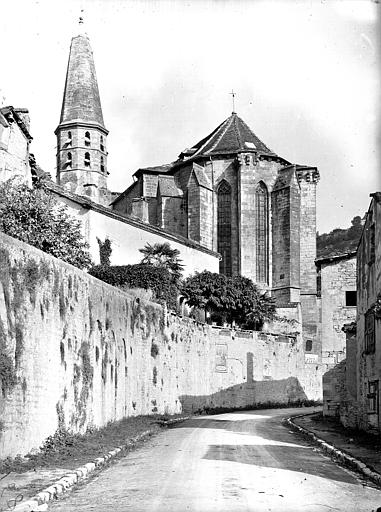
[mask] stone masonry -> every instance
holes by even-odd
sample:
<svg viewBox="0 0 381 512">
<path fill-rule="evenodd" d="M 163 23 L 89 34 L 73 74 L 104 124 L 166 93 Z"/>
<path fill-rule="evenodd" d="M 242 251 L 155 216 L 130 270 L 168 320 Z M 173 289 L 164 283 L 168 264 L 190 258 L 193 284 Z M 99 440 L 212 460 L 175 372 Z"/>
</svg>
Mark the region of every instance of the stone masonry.
<svg viewBox="0 0 381 512">
<path fill-rule="evenodd" d="M 141 300 L 110 286 L 67 264 L 5 235 L 1 235 L 0 264 L 0 321 L 1 379 L 0 413 L 3 425 L 0 440 L 0 457 L 15 456 L 39 447 L 58 428 L 67 428 L 75 432 L 84 432 L 88 426 L 100 426 L 127 416 L 143 414 L 189 412 L 207 408 L 248 406 L 260 403 L 285 404 L 320 398 L 319 369 L 312 365 L 306 368 L 302 339 L 286 322 L 283 333 L 262 333 L 216 328 L 165 312 L 159 305 Z"/>
</svg>

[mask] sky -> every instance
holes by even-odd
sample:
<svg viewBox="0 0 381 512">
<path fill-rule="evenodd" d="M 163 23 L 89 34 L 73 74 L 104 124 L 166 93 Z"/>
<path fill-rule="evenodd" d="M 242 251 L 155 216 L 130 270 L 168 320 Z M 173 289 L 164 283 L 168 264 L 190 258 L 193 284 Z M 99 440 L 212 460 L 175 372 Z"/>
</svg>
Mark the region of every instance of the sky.
<svg viewBox="0 0 381 512">
<path fill-rule="evenodd" d="M 232 113 L 231 90 L 236 92 L 235 110 L 263 142 L 279 155 L 294 163 L 318 166 L 321 177 L 318 187 L 317 220 L 319 232 L 348 226 L 355 215 L 363 215 L 369 206 L 369 194 L 381 188 L 381 173 L 379 164 L 380 42 L 377 35 L 380 3 L 369 0 L 309 1 L 213 0 L 134 1 L 126 0 L 1 0 L 0 19 L 1 68 L 0 73 L 0 104 L 28 108 L 31 116 L 32 150 L 40 166 L 54 176 L 56 145 L 54 130 L 58 125 L 71 38 L 79 33 L 78 20 L 83 8 L 84 24 L 92 45 L 106 128 L 110 131 L 108 138 L 109 189 L 122 192 L 132 181 L 132 175 L 138 168 L 174 161 L 182 150 L 189 147 L 205 136 Z"/>
</svg>

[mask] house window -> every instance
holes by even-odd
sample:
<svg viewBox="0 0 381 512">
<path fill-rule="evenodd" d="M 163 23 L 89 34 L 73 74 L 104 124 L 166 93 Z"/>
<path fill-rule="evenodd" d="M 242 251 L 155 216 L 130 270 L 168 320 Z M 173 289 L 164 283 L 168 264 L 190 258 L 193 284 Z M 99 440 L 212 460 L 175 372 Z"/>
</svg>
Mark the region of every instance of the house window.
<svg viewBox="0 0 381 512">
<path fill-rule="evenodd" d="M 90 134 L 87 130 L 85 133 L 85 146 L 90 146 L 91 144 L 91 139 Z"/>
<path fill-rule="evenodd" d="M 352 307 L 357 305 L 357 294 L 356 290 L 349 290 L 345 292 L 345 304 L 346 306 L 350 306 Z"/>
<path fill-rule="evenodd" d="M 262 182 L 260 182 L 257 187 L 255 195 L 255 219 L 256 241 L 256 280 L 259 282 L 268 282 L 268 194 L 266 185 Z"/>
<path fill-rule="evenodd" d="M 68 131 L 67 136 L 67 144 L 70 145 L 72 144 L 72 135 L 71 131 Z"/>
<path fill-rule="evenodd" d="M 104 140 L 103 136 L 100 136 L 100 147 L 101 151 L 105 152 L 104 151 Z"/>
<path fill-rule="evenodd" d="M 222 257 L 219 267 L 220 273 L 230 276 L 232 275 L 232 265 L 231 242 L 231 195 L 231 187 L 224 179 L 219 186 L 217 193 L 217 228 L 218 250 Z"/>
<path fill-rule="evenodd" d="M 84 163 L 85 167 L 90 167 L 91 163 L 90 157 L 90 153 L 88 152 L 85 153 Z"/>
<path fill-rule="evenodd" d="M 105 168 L 104 163 L 104 158 L 102 157 L 101 156 L 100 163 L 101 172 L 104 172 Z"/>
<path fill-rule="evenodd" d="M 375 316 L 373 311 L 368 311 L 365 316 L 365 353 L 370 354 L 375 352 Z"/>
<path fill-rule="evenodd" d="M 305 351 L 307 352 L 311 352 L 312 350 L 312 340 L 306 340 Z"/>
<path fill-rule="evenodd" d="M 378 414 L 379 408 L 379 381 L 369 381 L 368 384 L 368 392 L 367 396 L 368 400 L 368 413 L 371 414 Z"/>
</svg>

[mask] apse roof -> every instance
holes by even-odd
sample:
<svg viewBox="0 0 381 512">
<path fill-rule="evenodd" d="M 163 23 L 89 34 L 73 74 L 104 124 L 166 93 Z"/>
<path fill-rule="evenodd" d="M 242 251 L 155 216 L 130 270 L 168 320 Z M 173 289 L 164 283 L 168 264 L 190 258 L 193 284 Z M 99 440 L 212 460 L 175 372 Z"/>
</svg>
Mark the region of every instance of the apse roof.
<svg viewBox="0 0 381 512">
<path fill-rule="evenodd" d="M 276 157 L 277 155 L 262 142 L 239 116 L 234 111 L 231 115 L 206 137 L 198 142 L 189 149 L 182 152 L 179 158 L 189 157 L 194 158 L 198 156 L 209 156 L 221 154 L 235 153 L 245 151 L 256 151 L 262 154 L 267 154 Z"/>
</svg>

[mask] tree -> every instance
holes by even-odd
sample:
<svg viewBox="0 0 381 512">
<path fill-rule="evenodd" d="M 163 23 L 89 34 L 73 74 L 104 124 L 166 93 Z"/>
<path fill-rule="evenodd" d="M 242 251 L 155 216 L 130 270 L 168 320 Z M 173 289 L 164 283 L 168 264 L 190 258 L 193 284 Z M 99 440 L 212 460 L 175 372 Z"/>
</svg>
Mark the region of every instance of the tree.
<svg viewBox="0 0 381 512">
<path fill-rule="evenodd" d="M 148 264 L 157 267 L 166 268 L 171 274 L 175 283 L 178 283 L 182 275 L 183 267 L 184 267 L 180 258 L 179 259 L 180 252 L 179 250 L 171 248 L 169 242 L 161 243 L 156 243 L 153 245 L 147 242 L 144 248 L 138 250 L 145 256 L 141 261 L 142 264 Z"/>
<path fill-rule="evenodd" d="M 182 288 L 182 292 L 186 298 L 187 303 L 192 307 L 203 309 L 210 314 L 211 317 L 222 322 L 234 322 L 242 328 L 252 329 L 256 329 L 261 327 L 264 321 L 274 319 L 276 314 L 274 301 L 265 294 L 262 294 L 254 283 L 248 278 L 241 276 L 230 277 L 220 274 L 203 271 L 187 278 L 183 283 Z"/>
<path fill-rule="evenodd" d="M 111 262 L 110 261 L 111 254 L 112 252 L 111 243 L 110 239 L 106 237 L 106 238 L 103 243 L 102 240 L 97 237 L 97 240 L 99 247 L 100 265 L 105 266 L 110 266 Z"/>
<path fill-rule="evenodd" d="M 337 228 L 328 233 L 317 234 L 317 257 L 327 257 L 356 251 L 363 228 L 363 223 L 360 216 L 355 216 L 351 222 L 352 226 L 346 229 Z"/>
<path fill-rule="evenodd" d="M 243 328 L 250 329 L 257 329 L 261 327 L 265 321 L 275 320 L 276 314 L 275 301 L 265 293 L 261 293 L 257 286 L 248 278 L 241 276 L 235 276 L 229 280 L 230 284 L 230 295 L 232 296 L 231 303 L 232 303 L 230 315 L 228 315 L 230 321 L 234 321 Z"/>
<path fill-rule="evenodd" d="M 14 178 L 0 185 L 0 231 L 36 247 L 41 250 L 76 266 L 80 268 L 88 268 L 91 264 L 91 259 L 88 250 L 89 246 L 83 238 L 81 231 L 81 223 L 69 215 L 66 206 L 60 205 L 44 187 L 30 188 L 25 183 L 19 183 Z"/>
</svg>

